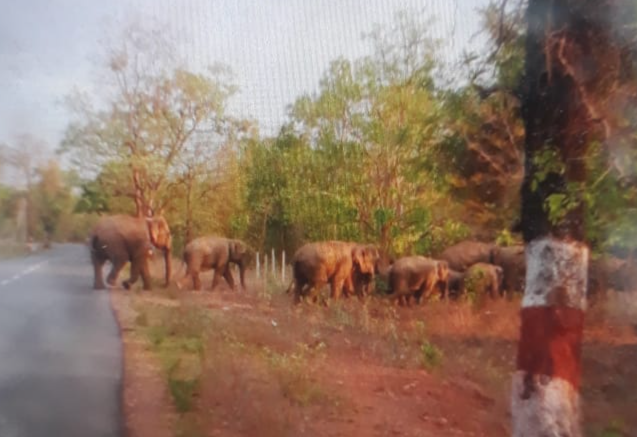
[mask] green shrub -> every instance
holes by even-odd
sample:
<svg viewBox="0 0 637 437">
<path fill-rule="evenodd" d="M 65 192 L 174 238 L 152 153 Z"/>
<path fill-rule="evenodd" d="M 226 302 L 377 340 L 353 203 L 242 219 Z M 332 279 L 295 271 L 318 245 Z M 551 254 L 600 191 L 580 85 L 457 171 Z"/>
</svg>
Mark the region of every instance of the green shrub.
<svg viewBox="0 0 637 437">
<path fill-rule="evenodd" d="M 438 367 L 441 363 L 443 358 L 443 354 L 441 350 L 429 341 L 424 341 L 421 345 L 420 349 L 421 351 L 421 363 L 424 368 L 428 369 L 432 369 Z"/>
</svg>

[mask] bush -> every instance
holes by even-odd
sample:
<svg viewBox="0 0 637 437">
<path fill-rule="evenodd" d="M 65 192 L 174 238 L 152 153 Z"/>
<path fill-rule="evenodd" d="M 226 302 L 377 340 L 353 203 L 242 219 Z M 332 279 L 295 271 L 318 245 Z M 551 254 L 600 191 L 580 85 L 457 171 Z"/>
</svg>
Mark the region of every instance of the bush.
<svg viewBox="0 0 637 437">
<path fill-rule="evenodd" d="M 438 367 L 441 363 L 443 358 L 443 354 L 441 350 L 429 341 L 424 341 L 421 345 L 420 349 L 421 353 L 421 363 L 424 368 L 428 369 L 432 369 Z"/>
</svg>

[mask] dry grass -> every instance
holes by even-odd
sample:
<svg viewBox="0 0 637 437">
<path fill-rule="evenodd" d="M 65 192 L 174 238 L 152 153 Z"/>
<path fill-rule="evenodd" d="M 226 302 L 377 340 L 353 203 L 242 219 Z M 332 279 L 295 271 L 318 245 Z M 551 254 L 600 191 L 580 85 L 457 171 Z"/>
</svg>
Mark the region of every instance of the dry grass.
<svg viewBox="0 0 637 437">
<path fill-rule="evenodd" d="M 507 436 L 510 374 L 514 368 L 519 328 L 519 296 L 510 301 L 460 302 L 433 302 L 411 307 L 391 306 L 386 299 L 347 299 L 328 305 L 291 305 L 292 297 L 285 294 L 288 284 L 271 275 L 260 279 L 248 277 L 249 292 L 233 292 L 223 287 L 198 293 L 173 290 L 134 294 L 138 304 L 137 324 L 163 363 L 165 377 L 174 401 L 184 418 L 178 425 L 177 435 L 188 437 L 203 435 L 251 435 L 276 436 L 378 433 L 373 429 L 362 431 L 364 417 L 387 418 L 387 423 L 395 423 L 397 413 L 405 421 L 414 420 L 413 429 L 422 431 L 422 420 L 408 415 L 416 401 L 458 417 L 455 427 Z M 624 431 L 637 427 L 632 409 L 637 402 L 637 368 L 625 364 L 637 361 L 637 298 L 627 294 L 611 294 L 588 311 L 584 350 L 584 384 L 582 388 L 587 436 L 629 435 Z M 365 387 L 399 378 L 387 396 L 371 416 L 355 415 L 346 406 L 376 404 Z M 395 391 L 425 384 L 434 399 L 395 398 Z M 456 392 L 457 400 L 450 406 L 446 398 Z M 407 431 L 393 432 L 397 435 L 412 435 Z"/>
</svg>

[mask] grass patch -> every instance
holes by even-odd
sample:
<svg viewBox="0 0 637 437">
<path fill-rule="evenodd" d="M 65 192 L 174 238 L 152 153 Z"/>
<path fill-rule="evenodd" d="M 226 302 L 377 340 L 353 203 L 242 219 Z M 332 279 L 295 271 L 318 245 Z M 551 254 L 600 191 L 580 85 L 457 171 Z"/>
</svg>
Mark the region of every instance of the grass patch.
<svg viewBox="0 0 637 437">
<path fill-rule="evenodd" d="M 283 396 L 294 404 L 299 405 L 304 407 L 313 404 L 326 401 L 329 397 L 312 377 L 311 367 L 317 363 L 311 363 L 325 348 L 325 343 L 319 343 L 316 347 L 311 348 L 304 344 L 300 346 L 297 350 L 291 353 L 279 353 L 271 350 L 266 347 L 263 348 L 263 353 L 271 371 L 277 379 Z"/>
<path fill-rule="evenodd" d="M 205 355 L 205 350 L 204 346 L 211 320 L 210 316 L 207 311 L 195 305 L 182 303 L 180 306 L 170 307 L 155 305 L 139 311 L 136 320 L 137 325 L 143 327 L 151 347 L 160 359 L 170 393 L 177 411 L 181 413 L 192 411 L 199 389 Z"/>
<path fill-rule="evenodd" d="M 430 370 L 438 367 L 441 363 L 443 358 L 443 354 L 441 350 L 429 341 L 425 341 L 420 345 L 421 361 L 421 365 L 425 368 Z"/>
<path fill-rule="evenodd" d="M 191 411 L 194 403 L 194 399 L 200 382 L 200 378 L 184 379 L 169 377 L 168 382 L 169 390 L 173 399 L 173 401 L 178 412 L 183 413 Z"/>
<path fill-rule="evenodd" d="M 594 436 L 599 437 L 624 437 L 629 435 L 625 428 L 622 422 L 617 420 L 614 420 L 606 426 Z"/>
</svg>

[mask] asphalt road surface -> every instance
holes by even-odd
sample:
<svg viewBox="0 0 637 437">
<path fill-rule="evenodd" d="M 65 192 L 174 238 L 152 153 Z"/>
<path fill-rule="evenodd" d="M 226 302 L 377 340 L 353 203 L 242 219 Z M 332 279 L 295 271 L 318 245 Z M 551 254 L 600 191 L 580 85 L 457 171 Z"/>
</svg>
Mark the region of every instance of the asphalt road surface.
<svg viewBox="0 0 637 437">
<path fill-rule="evenodd" d="M 110 307 L 108 292 L 92 290 L 92 268 L 89 262 L 86 247 L 77 245 L 56 245 L 53 249 L 23 258 L 0 261 L 0 437 L 111 437 L 123 435 L 121 410 L 122 352 L 118 328 Z"/>
</svg>

